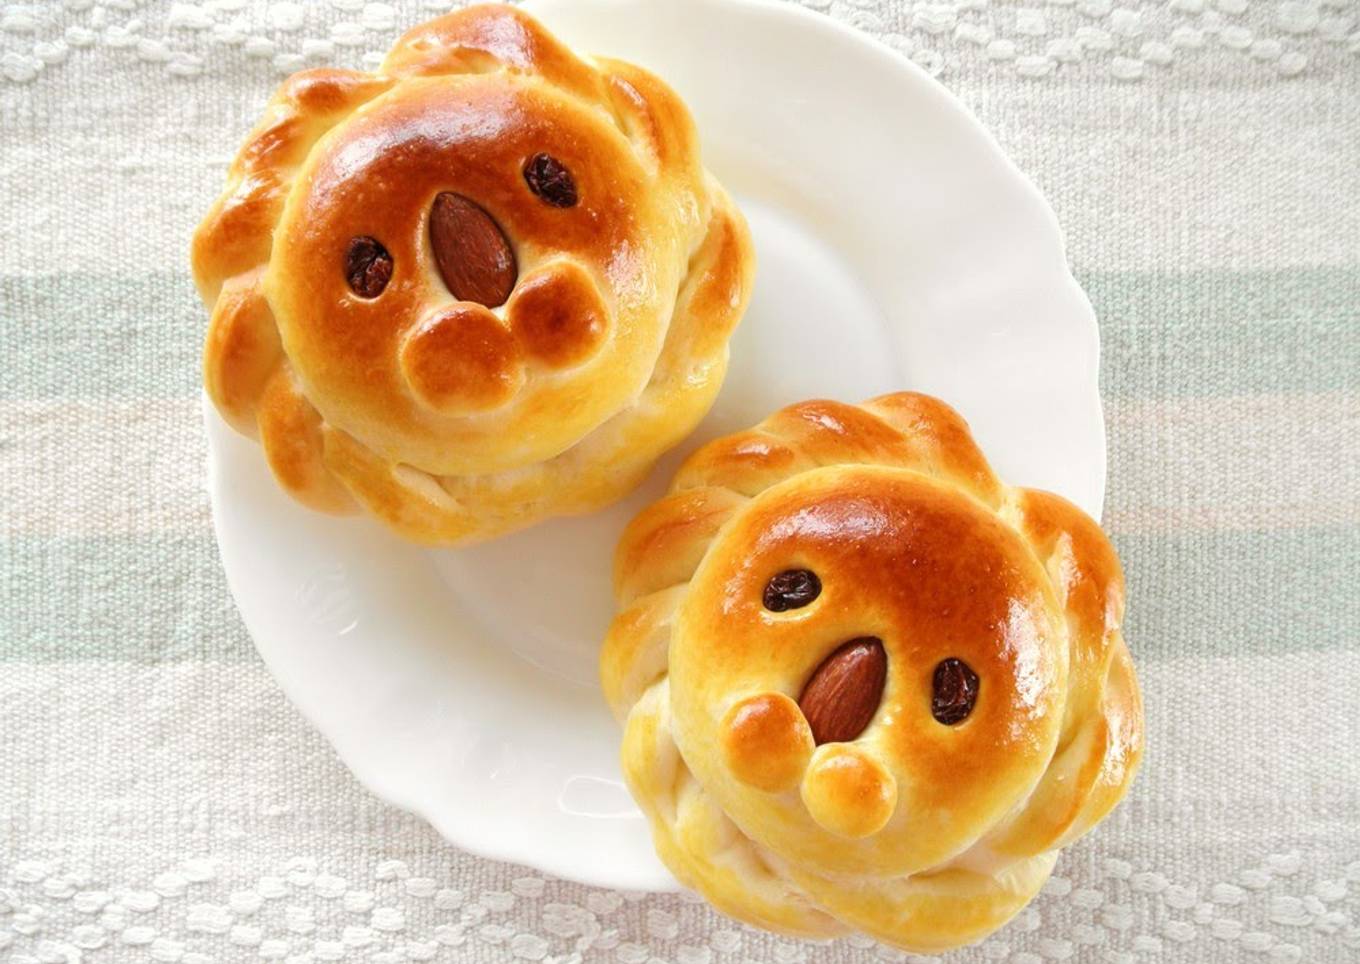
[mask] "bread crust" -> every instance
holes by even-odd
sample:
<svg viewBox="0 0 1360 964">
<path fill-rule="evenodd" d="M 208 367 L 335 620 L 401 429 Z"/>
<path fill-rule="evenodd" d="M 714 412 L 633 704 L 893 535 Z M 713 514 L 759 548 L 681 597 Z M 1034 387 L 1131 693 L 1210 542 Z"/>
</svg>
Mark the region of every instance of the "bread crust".
<svg viewBox="0 0 1360 964">
<path fill-rule="evenodd" d="M 683 103 L 663 82 L 629 63 L 578 56 L 514 6 L 469 7 L 417 27 L 401 38 L 375 73 L 318 68 L 294 75 L 282 84 L 231 166 L 226 188 L 198 229 L 192 244 L 193 273 L 211 318 L 204 354 L 204 387 L 230 425 L 260 438 L 280 484 L 303 503 L 330 513 L 366 510 L 409 539 L 434 545 L 476 542 L 553 516 L 597 509 L 630 491 L 660 454 L 686 436 L 709 408 L 725 375 L 728 340 L 749 299 L 755 260 L 746 223 L 724 190 L 702 167 L 694 125 Z M 481 210 L 505 239 L 515 284 L 504 304 L 485 305 L 456 299 L 432 250 L 430 219 L 436 197 L 451 192 Z M 345 258 L 356 238 L 376 241 L 389 260 L 372 293 L 354 289 Z M 570 193 L 547 194 L 528 167 L 543 154 L 572 179 Z"/>
<path fill-rule="evenodd" d="M 1143 747 L 1142 701 L 1122 630 L 1125 586 L 1119 560 L 1100 527 L 1072 504 L 1050 493 L 1007 486 L 994 476 L 962 417 L 934 397 L 902 392 L 855 405 L 815 400 L 782 409 L 752 429 L 711 442 L 681 465 L 669 494 L 645 510 L 627 528 L 616 553 L 615 584 L 620 609 L 601 652 L 604 695 L 624 726 L 622 765 L 632 792 L 651 821 L 658 852 L 678 877 L 731 915 L 786 934 L 826 937 L 854 929 L 913 952 L 932 953 L 980 940 L 1018 912 L 1047 879 L 1060 848 L 1093 827 L 1122 797 L 1137 769 Z M 798 701 L 814 671 L 844 642 L 864 638 L 880 639 L 888 661 L 882 695 L 868 726 L 853 740 L 816 745 Z M 945 660 L 962 660 L 976 676 L 976 699 L 962 720 L 932 715 L 933 673 Z M 770 608 L 762 592 L 776 574 L 793 570 L 816 574 L 816 597 Z"/>
</svg>

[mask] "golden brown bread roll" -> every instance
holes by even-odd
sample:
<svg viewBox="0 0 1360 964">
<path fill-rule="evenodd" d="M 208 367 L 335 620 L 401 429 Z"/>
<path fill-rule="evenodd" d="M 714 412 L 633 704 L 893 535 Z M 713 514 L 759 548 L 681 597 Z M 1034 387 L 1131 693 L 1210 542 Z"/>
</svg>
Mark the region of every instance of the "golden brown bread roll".
<svg viewBox="0 0 1360 964">
<path fill-rule="evenodd" d="M 229 424 L 259 438 L 279 483 L 300 501 L 327 512 L 368 511 L 411 540 L 446 544 L 480 540 L 553 515 L 591 510 L 618 498 L 638 482 L 659 454 L 682 439 L 708 410 L 725 374 L 728 340 L 750 294 L 754 258 L 745 222 L 723 190 L 703 168 L 689 111 L 665 84 L 632 64 L 574 55 L 531 18 L 510 6 L 480 6 L 450 14 L 407 32 L 376 73 L 321 69 L 297 73 L 282 85 L 231 167 L 227 187 L 194 236 L 192 258 L 196 281 L 212 315 L 204 357 L 205 389 Z"/>
<path fill-rule="evenodd" d="M 995 478 L 960 415 L 935 398 L 902 392 L 857 406 L 817 400 L 785 408 L 751 430 L 710 442 L 685 461 L 669 494 L 631 522 L 616 553 L 615 585 L 620 608 L 601 654 L 605 696 L 625 727 L 621 759 L 629 786 L 651 823 L 658 852 L 677 877 L 731 916 L 783 933 L 823 938 L 854 929 L 913 952 L 935 952 L 979 940 L 1017 913 L 1048 879 L 1059 848 L 1089 830 L 1122 798 L 1142 755 L 1142 701 L 1121 629 L 1125 588 L 1118 559 L 1098 525 L 1070 503 L 1046 492 L 1008 487 Z"/>
</svg>

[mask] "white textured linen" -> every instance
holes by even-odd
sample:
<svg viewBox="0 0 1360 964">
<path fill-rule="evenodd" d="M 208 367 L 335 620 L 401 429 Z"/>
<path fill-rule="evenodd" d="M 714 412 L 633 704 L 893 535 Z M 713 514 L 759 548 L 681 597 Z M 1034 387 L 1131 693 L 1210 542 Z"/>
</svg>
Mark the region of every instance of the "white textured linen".
<svg viewBox="0 0 1360 964">
<path fill-rule="evenodd" d="M 187 236 L 222 182 L 227 161 L 280 74 L 310 63 L 370 64 L 398 32 L 446 3 L 193 2 L 69 2 L 0 7 L 0 822 L 0 958 L 14 961 L 538 960 L 694 963 L 895 960 L 904 956 L 856 939 L 820 946 L 772 938 L 726 921 L 692 898 L 608 893 L 465 855 L 359 787 L 270 681 L 235 616 L 213 547 L 203 481 L 196 362 L 204 319 L 187 275 Z M 1130 575 L 1129 636 L 1148 702 L 1148 754 L 1139 781 L 1116 815 L 1064 855 L 1046 892 L 1009 927 L 954 961 L 1352 961 L 1360 959 L 1360 256 L 1360 37 L 1355 0 L 1171 0 L 1170 4 L 1077 0 L 1038 3 L 839 0 L 809 4 L 878 36 L 921 62 L 969 104 L 1049 198 L 1067 232 L 1070 257 L 1101 318 L 1111 462 L 1107 517 Z"/>
</svg>

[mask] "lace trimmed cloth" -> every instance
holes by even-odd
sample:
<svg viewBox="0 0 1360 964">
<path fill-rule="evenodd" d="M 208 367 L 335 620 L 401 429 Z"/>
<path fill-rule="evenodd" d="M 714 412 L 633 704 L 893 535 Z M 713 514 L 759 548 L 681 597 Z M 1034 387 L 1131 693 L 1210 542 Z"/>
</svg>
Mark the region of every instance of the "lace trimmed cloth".
<svg viewBox="0 0 1360 964">
<path fill-rule="evenodd" d="M 1049 0 L 1026 5 L 990 0 L 945 0 L 913 3 L 866 0 L 803 0 L 804 4 L 878 36 L 937 77 L 969 64 L 984 64 L 1019 77 L 1039 79 L 1066 72 L 1152 82 L 1215 49 L 1231 52 L 1245 76 L 1286 78 L 1335 69 L 1360 53 L 1360 27 L 1352 0 L 1170 0 L 1163 4 L 1121 0 Z M 160 65 L 168 76 L 187 78 L 224 73 L 241 57 L 259 60 L 281 74 L 320 64 L 375 68 L 399 31 L 408 7 L 417 15 L 431 15 L 451 9 L 444 0 L 420 0 L 406 5 L 348 0 L 313 3 L 222 0 L 144 5 L 134 0 L 67 0 L 45 4 L 7 4 L 0 16 L 0 76 L 13 83 L 29 83 L 74 57 L 108 55 L 112 58 Z"/>
</svg>

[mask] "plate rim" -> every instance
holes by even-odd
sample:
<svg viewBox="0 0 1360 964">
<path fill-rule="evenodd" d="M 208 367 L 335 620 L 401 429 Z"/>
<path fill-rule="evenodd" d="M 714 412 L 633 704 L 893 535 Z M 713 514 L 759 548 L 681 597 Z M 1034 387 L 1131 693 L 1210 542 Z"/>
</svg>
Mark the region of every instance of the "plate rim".
<svg viewBox="0 0 1360 964">
<path fill-rule="evenodd" d="M 201 394 L 207 437 L 207 482 L 214 538 L 230 594 L 254 647 L 280 689 L 310 726 L 323 737 L 342 763 L 365 789 L 389 804 L 413 814 L 430 824 L 446 842 L 475 857 L 525 866 L 550 875 L 591 886 L 619 890 L 662 892 L 679 890 L 679 883 L 659 879 L 651 867 L 640 873 L 621 873 L 618 862 L 603 861 L 591 866 L 567 865 L 565 858 L 521 844 L 516 837 L 480 833 L 427 808 L 403 789 L 403 785 L 366 760 L 357 746 L 342 746 L 329 735 L 298 691 L 297 681 L 278 669 L 268 647 L 259 645 L 259 632 L 240 601 L 244 594 L 241 569 L 228 564 L 230 536 L 226 535 L 219 500 L 223 498 L 223 455 L 214 433 L 232 430 L 223 423 L 205 392 Z M 1067 257 L 1066 238 L 1054 210 L 1032 179 L 1014 163 L 995 137 L 966 104 L 911 59 L 870 34 L 801 5 L 770 0 L 594 0 L 598 7 L 684 6 L 686 10 L 736 8 L 791 21 L 816 31 L 833 33 L 890 68 L 904 74 L 934 102 L 935 107 L 964 120 L 990 154 L 1040 214 L 1048 234 L 1044 243 L 1055 244 L 1063 265 L 1061 285 L 1080 302 L 1085 317 L 1084 338 L 1083 354 L 1091 374 L 1083 389 L 1100 421 L 1097 443 L 1099 491 L 1104 498 L 1108 481 L 1108 437 L 1099 386 L 1100 330 L 1094 307 L 1073 273 Z M 569 0 L 526 0 L 522 7 L 552 28 L 552 8 Z"/>
<path fill-rule="evenodd" d="M 1103 400 L 1099 390 L 1099 362 L 1103 348 L 1098 317 L 1088 295 L 1074 275 L 1068 254 L 1066 234 L 1051 204 L 1030 176 L 1013 161 L 992 132 L 963 101 L 939 80 L 907 56 L 872 34 L 790 0 L 594 0 L 596 4 L 623 7 L 648 4 L 656 8 L 680 6 L 690 10 L 703 6 L 744 8 L 797 21 L 837 35 L 846 41 L 859 44 L 883 62 L 909 73 L 939 106 L 967 122 L 982 138 L 993 156 L 1025 190 L 1032 205 L 1043 217 L 1064 267 L 1063 287 L 1081 303 L 1088 322 L 1086 357 L 1093 375 L 1088 384 L 1088 397 L 1100 419 L 1098 479 L 1102 502 L 1094 515 L 1097 522 L 1103 521 L 1104 502 L 1108 486 L 1108 437 Z M 571 0 L 522 0 L 521 7 L 537 17 L 540 11 Z"/>
</svg>

